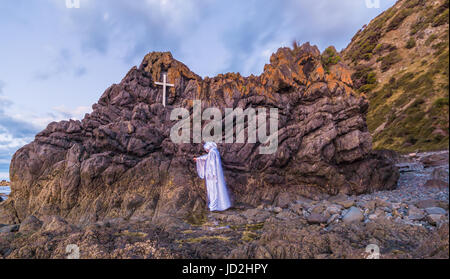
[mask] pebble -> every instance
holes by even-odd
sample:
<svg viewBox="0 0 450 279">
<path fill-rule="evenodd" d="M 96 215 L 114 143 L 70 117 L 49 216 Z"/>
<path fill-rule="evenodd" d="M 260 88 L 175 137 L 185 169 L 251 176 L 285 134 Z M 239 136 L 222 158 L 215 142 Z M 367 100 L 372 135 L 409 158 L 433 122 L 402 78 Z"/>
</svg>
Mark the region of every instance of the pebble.
<svg viewBox="0 0 450 279">
<path fill-rule="evenodd" d="M 308 223 L 312 224 L 316 224 L 327 223 L 328 219 L 327 217 L 322 215 L 318 213 L 311 213 L 307 218 Z"/>
<path fill-rule="evenodd" d="M 341 206 L 337 205 L 333 205 L 329 206 L 326 210 L 329 214 L 333 215 L 338 214 L 341 212 L 342 208 Z"/>
<path fill-rule="evenodd" d="M 368 219 L 373 221 L 374 220 L 378 219 L 378 215 L 376 214 L 370 214 L 368 217 Z"/>
<path fill-rule="evenodd" d="M 342 206 L 347 209 L 348 208 L 349 208 L 355 205 L 355 204 L 354 200 L 346 200 L 342 201 L 339 201 L 336 203 Z"/>
<path fill-rule="evenodd" d="M 348 211 L 343 218 L 343 221 L 346 223 L 359 222 L 363 220 L 364 220 L 364 216 L 360 209 L 355 207 L 351 207 Z"/>
</svg>

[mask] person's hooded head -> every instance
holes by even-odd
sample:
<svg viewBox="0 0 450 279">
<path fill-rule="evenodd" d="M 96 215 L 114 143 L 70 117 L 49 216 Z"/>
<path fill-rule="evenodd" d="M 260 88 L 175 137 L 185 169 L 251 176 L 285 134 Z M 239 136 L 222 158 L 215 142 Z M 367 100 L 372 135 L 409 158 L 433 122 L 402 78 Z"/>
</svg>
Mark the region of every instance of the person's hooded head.
<svg viewBox="0 0 450 279">
<path fill-rule="evenodd" d="M 213 142 L 206 142 L 203 147 L 204 147 L 205 151 L 208 152 L 214 148 L 217 148 L 217 144 Z"/>
</svg>

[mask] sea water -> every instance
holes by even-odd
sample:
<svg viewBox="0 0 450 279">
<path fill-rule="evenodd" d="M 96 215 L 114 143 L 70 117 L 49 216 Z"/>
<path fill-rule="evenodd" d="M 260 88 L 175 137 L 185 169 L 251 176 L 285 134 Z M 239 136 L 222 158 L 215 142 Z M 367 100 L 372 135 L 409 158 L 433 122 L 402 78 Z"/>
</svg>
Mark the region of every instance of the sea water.
<svg viewBox="0 0 450 279">
<path fill-rule="evenodd" d="M 9 195 L 11 191 L 9 186 L 0 186 L 0 194 L 3 194 L 9 196 Z"/>
</svg>

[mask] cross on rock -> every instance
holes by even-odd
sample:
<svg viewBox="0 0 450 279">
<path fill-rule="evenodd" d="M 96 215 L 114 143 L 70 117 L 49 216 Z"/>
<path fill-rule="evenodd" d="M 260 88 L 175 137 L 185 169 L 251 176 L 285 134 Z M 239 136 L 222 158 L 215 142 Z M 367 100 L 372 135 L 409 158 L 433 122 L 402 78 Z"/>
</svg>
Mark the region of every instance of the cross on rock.
<svg viewBox="0 0 450 279">
<path fill-rule="evenodd" d="M 163 82 L 155 82 L 156 85 L 162 85 L 163 87 L 163 105 L 165 108 L 166 104 L 166 88 L 167 86 L 174 87 L 174 84 L 171 84 L 167 83 L 167 75 L 165 72 L 163 75 Z"/>
</svg>

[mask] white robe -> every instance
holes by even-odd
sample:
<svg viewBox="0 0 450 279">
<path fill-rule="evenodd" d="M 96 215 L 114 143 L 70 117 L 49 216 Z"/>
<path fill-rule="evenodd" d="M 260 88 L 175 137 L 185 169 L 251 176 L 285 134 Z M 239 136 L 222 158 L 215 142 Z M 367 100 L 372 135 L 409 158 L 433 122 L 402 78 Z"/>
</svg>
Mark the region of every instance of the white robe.
<svg viewBox="0 0 450 279">
<path fill-rule="evenodd" d="M 206 180 L 207 193 L 208 201 L 208 206 L 211 211 L 222 211 L 226 210 L 231 207 L 231 203 L 227 188 L 224 177 L 221 163 L 220 154 L 216 147 L 209 150 L 209 153 L 198 158 L 197 159 L 197 170 L 199 177 Z"/>
</svg>

